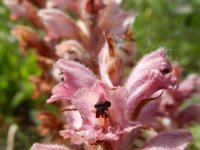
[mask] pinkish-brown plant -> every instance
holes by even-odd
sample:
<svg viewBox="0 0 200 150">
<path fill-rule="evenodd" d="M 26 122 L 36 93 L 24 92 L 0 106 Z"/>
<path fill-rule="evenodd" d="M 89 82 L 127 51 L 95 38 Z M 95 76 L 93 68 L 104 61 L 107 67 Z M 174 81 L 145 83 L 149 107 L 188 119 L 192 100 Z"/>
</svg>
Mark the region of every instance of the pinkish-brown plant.
<svg viewBox="0 0 200 150">
<path fill-rule="evenodd" d="M 50 94 L 50 90 L 55 83 L 55 81 L 51 76 L 55 76 L 50 66 L 59 58 L 63 58 L 69 60 L 75 60 L 85 64 L 98 74 L 98 68 L 97 57 L 105 40 L 103 32 L 107 34 L 112 33 L 116 35 L 116 40 L 121 42 L 118 43 L 119 51 L 117 52 L 126 64 L 132 66 L 135 53 L 135 49 L 130 28 L 134 20 L 135 14 L 134 12 L 125 12 L 120 9 L 120 5 L 118 1 L 88 0 L 24 0 L 4 0 L 4 4 L 11 10 L 11 18 L 15 20 L 17 19 L 24 18 L 31 22 L 37 29 L 25 26 L 16 26 L 12 32 L 14 36 L 16 36 L 19 41 L 20 46 L 22 50 L 22 54 L 25 54 L 27 50 L 31 49 L 35 51 L 37 55 L 36 59 L 41 70 L 42 71 L 40 76 L 31 77 L 31 81 L 37 86 L 33 94 L 33 98 L 37 98 L 41 93 Z M 35 29 L 45 32 L 43 36 Z M 70 12 L 73 17 L 72 17 L 66 12 Z M 117 20 L 117 23 L 112 21 L 112 19 Z M 38 82 L 43 83 L 42 86 Z"/>
<path fill-rule="evenodd" d="M 41 123 L 38 128 L 41 134 L 51 139 L 49 142 L 54 142 L 58 144 L 34 144 L 30 150 L 57 150 L 78 149 L 98 149 L 100 148 L 118 150 L 126 149 L 161 150 L 184 150 L 192 139 L 191 134 L 185 130 L 181 130 L 195 122 L 200 122 L 200 118 L 198 114 L 200 111 L 199 105 L 193 105 L 181 110 L 179 108 L 185 101 L 195 93 L 199 91 L 200 80 L 197 75 L 190 75 L 185 80 L 181 81 L 181 69 L 176 65 L 171 65 L 167 56 L 165 48 L 161 48 L 145 56 L 134 66 L 135 45 L 131 28 L 136 15 L 133 11 L 125 12 L 120 7 L 121 0 L 3 0 L 12 13 L 10 17 L 13 21 L 25 17 L 35 28 L 20 25 L 15 27 L 11 32 L 18 40 L 24 56 L 29 48 L 35 51 L 37 63 L 41 70 L 41 75 L 37 76 L 30 76 L 30 80 L 35 83 L 36 87 L 33 93 L 33 98 L 37 98 L 42 93 L 47 95 L 51 95 L 47 102 L 56 104 L 60 108 L 62 116 L 62 120 L 49 112 L 41 112 L 36 116 Z M 127 78 L 124 74 L 124 70 L 128 67 L 133 67 L 131 73 Z M 137 146 L 137 139 L 143 144 Z M 148 133 L 144 137 L 143 132 Z M 54 68 L 51 68 L 55 62 Z"/>
<path fill-rule="evenodd" d="M 156 98 L 151 96 L 158 91 L 166 89 L 172 90 L 176 88 L 176 78 L 173 74 L 171 65 L 167 57 L 165 50 L 162 48 L 145 56 L 136 66 L 130 75 L 126 80 L 123 80 L 119 72 L 123 72 L 123 67 L 119 67 L 117 71 L 114 68 L 118 67 L 117 63 L 119 61 L 117 55 L 115 47 L 109 44 L 114 44 L 111 37 L 108 36 L 108 38 L 99 55 L 99 67 L 102 76 L 99 78 L 92 73 L 88 68 L 81 64 L 73 61 L 61 59 L 56 62 L 55 67 L 59 69 L 61 72 L 62 79 L 60 83 L 55 86 L 52 92 L 53 95 L 46 101 L 49 103 L 55 102 L 60 103 L 65 116 L 74 121 L 68 122 L 69 127 L 59 132 L 65 139 L 70 139 L 72 143 L 85 145 L 86 149 L 97 148 L 99 145 L 106 149 L 111 149 L 118 150 L 126 148 L 127 149 L 132 149 L 133 143 L 134 141 L 140 133 L 141 128 L 143 128 L 142 122 L 136 120 L 141 112 L 143 107 L 152 101 L 157 101 L 161 97 L 160 93 Z M 161 149 L 170 148 L 172 139 L 176 140 L 174 143 L 174 149 L 184 149 L 187 145 L 188 142 L 192 140 L 191 134 L 185 131 L 172 131 L 170 132 L 163 133 L 160 135 L 157 131 L 158 136 L 151 140 L 150 143 L 143 146 L 146 147 L 156 148 L 159 144 Z M 162 146 L 162 140 L 155 140 L 160 138 L 161 136 L 165 142 Z M 114 76 L 110 76 L 110 71 L 113 71 Z M 107 61 L 111 61 L 113 68 L 110 68 L 110 63 Z M 116 78 L 117 74 L 120 76 Z M 178 140 L 177 137 L 181 137 Z"/>
</svg>

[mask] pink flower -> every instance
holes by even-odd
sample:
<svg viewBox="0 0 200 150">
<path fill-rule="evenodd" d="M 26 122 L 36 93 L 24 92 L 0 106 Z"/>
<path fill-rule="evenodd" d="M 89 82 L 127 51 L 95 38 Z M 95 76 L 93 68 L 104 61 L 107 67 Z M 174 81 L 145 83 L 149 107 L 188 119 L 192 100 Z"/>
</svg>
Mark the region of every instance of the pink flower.
<svg viewBox="0 0 200 150">
<path fill-rule="evenodd" d="M 171 72 L 172 68 L 170 64 L 164 49 L 160 49 L 150 54 L 143 58 L 134 69 L 129 77 L 126 82 L 125 85 L 129 93 L 128 101 L 126 102 L 127 106 L 126 110 L 127 114 L 136 113 L 137 115 L 137 107 L 139 107 L 142 105 L 146 104 L 145 100 L 158 90 L 162 89 L 175 88 L 176 86 L 176 79 Z M 134 115 L 131 117 L 135 118 Z"/>
<path fill-rule="evenodd" d="M 191 100 L 187 98 L 191 98 L 195 93 L 199 92 L 198 89 L 200 85 L 200 81 L 198 76 L 194 74 L 190 74 L 187 78 L 180 82 L 178 87 L 175 89 L 169 89 L 166 91 L 164 93 L 158 100 L 154 101 L 151 102 L 144 106 L 144 107 L 138 117 L 137 120 L 147 127 L 152 127 L 156 130 L 160 130 L 172 128 L 176 127 L 181 128 L 189 125 L 193 123 L 199 123 L 200 119 L 199 115 L 200 109 L 199 105 L 191 105 L 182 110 L 182 109 L 179 108 L 183 102 Z M 165 122 L 167 121 L 168 123 Z"/>
<path fill-rule="evenodd" d="M 105 33 L 113 33 L 118 36 L 123 42 L 123 44 L 119 44 L 120 49 L 119 54 L 122 55 L 124 62 L 130 64 L 135 54 L 135 47 L 131 38 L 130 37 L 130 27 L 132 26 L 135 16 L 135 12 L 125 12 L 120 9 L 120 5 L 114 2 L 105 3 L 103 0 L 97 0 L 93 1 L 89 0 L 75 0 L 77 1 L 69 0 L 61 0 L 57 1 L 53 0 L 49 3 L 49 8 L 40 9 L 38 12 L 39 17 L 44 26 L 45 30 L 47 34 L 46 38 L 48 41 L 52 41 L 57 40 L 57 42 L 63 39 L 67 38 L 68 39 L 75 40 L 86 50 L 85 54 L 90 56 L 89 60 L 94 64 L 96 59 L 104 41 L 104 38 L 101 32 L 105 31 Z M 54 6 L 58 7 L 57 6 L 62 8 L 66 6 L 68 11 L 69 10 L 79 18 L 75 20 L 65 13 L 67 12 L 54 8 L 50 8 Z M 116 22 L 110 21 L 112 20 L 119 20 Z M 77 46 L 77 43 L 74 45 Z"/>
<path fill-rule="evenodd" d="M 171 72 L 172 69 L 164 49 L 160 49 L 145 56 L 136 66 L 124 84 L 120 72 L 123 72 L 123 67 L 120 66 L 121 61 L 117 54 L 111 37 L 107 36 L 107 41 L 101 51 L 99 57 L 99 61 L 100 73 L 102 81 L 95 76 L 90 70 L 81 64 L 76 62 L 62 59 L 56 62 L 55 66 L 61 70 L 62 81 L 54 87 L 51 98 L 47 102 L 59 101 L 66 104 L 66 101 L 70 101 L 72 105 L 80 114 L 82 121 L 79 128 L 71 128 L 61 131 L 61 135 L 66 138 L 73 137 L 79 137 L 87 141 L 91 144 L 97 143 L 100 141 L 109 141 L 112 147 L 117 146 L 115 141 L 119 141 L 124 144 L 122 140 L 126 135 L 138 130 L 142 125 L 133 121 L 139 113 L 145 100 L 147 103 L 152 94 L 161 89 L 174 88 L 176 84 L 176 80 L 173 76 Z"/>
<path fill-rule="evenodd" d="M 41 9 L 38 13 L 38 15 L 41 19 L 44 24 L 46 30 L 49 37 L 52 38 L 70 38 L 80 40 L 82 34 L 83 35 L 82 31 L 80 29 L 76 24 L 68 15 L 61 11 L 57 9 L 53 9 L 53 8 L 51 9 Z"/>
</svg>

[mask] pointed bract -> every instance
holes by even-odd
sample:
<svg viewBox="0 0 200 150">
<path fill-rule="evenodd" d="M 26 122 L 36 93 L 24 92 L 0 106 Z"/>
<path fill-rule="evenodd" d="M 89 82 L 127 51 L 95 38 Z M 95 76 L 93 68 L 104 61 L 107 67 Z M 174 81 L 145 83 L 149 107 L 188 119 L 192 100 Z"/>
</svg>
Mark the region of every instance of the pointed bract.
<svg viewBox="0 0 200 150">
<path fill-rule="evenodd" d="M 116 52 L 115 46 L 113 41 L 111 35 L 105 35 L 106 37 L 106 42 L 103 47 L 99 55 L 99 63 L 100 73 L 102 80 L 106 83 L 111 87 L 120 85 L 123 77 L 123 70 L 124 68 L 123 63 L 121 59 Z"/>
</svg>

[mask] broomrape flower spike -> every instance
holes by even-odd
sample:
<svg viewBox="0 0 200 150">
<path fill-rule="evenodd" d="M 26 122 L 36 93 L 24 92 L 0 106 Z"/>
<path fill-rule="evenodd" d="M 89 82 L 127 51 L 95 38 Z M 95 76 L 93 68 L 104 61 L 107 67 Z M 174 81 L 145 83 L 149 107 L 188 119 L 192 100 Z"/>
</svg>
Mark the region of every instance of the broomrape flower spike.
<svg viewBox="0 0 200 150">
<path fill-rule="evenodd" d="M 95 147 L 99 144 L 105 148 L 110 149 L 119 150 L 129 146 L 135 138 L 142 126 L 139 122 L 132 120 L 132 115 L 136 119 L 135 113 L 139 114 L 141 113 L 136 111 L 141 111 L 143 106 L 149 103 L 147 102 L 158 99 L 156 98 L 151 98 L 151 95 L 162 89 L 174 89 L 176 86 L 176 78 L 172 73 L 172 67 L 168 59 L 164 48 L 159 49 L 145 56 L 134 68 L 124 84 L 118 81 L 119 85 L 115 86 L 112 81 L 112 76 L 109 76 L 109 67 L 110 51 L 113 51 L 112 59 L 114 66 L 116 59 L 117 55 L 114 44 L 111 47 L 109 42 L 113 42 L 110 36 L 105 37 L 110 39 L 107 40 L 99 55 L 100 78 L 97 78 L 90 70 L 80 63 L 73 61 L 61 59 L 56 62 L 55 67 L 60 69 L 63 80 L 59 84 L 55 86 L 52 92 L 53 95 L 46 101 L 49 103 L 57 101 L 63 104 L 70 102 L 78 111 L 70 111 L 71 118 L 75 112 L 80 114 L 79 118 L 74 118 L 76 120 L 80 123 L 78 128 L 73 128 L 73 124 L 71 127 L 61 131 L 60 134 L 65 138 L 76 139 L 83 142 L 89 147 Z M 180 143 L 186 145 L 191 139 L 191 135 L 184 131 L 176 134 L 178 135 L 185 134 L 186 139 L 183 143 L 179 142 L 178 147 Z M 171 143 L 166 142 L 163 148 L 171 145 Z M 123 71 L 123 67 L 119 69 L 116 73 Z M 170 132 L 171 133 L 166 133 L 171 138 L 170 134 L 174 134 Z M 146 99 L 145 103 L 143 105 L 143 99 Z M 78 142 L 73 140 L 74 143 Z M 121 81 L 121 78 L 117 79 Z M 179 147 L 185 147 L 184 145 Z M 173 138 L 177 136 L 172 136 Z"/>
<path fill-rule="evenodd" d="M 112 0 L 3 0 L 4 4 L 8 7 L 11 12 L 11 19 L 16 20 L 22 18 L 24 18 L 37 28 L 33 28 L 25 26 L 16 26 L 12 31 L 13 35 L 18 39 L 24 57 L 28 50 L 32 50 L 36 52 L 37 55 L 36 60 L 38 65 L 42 72 L 40 76 L 31 76 L 30 79 L 36 86 L 32 97 L 37 98 L 41 93 L 49 96 L 51 92 L 51 88 L 55 85 L 57 78 L 56 71 L 52 69 L 52 64 L 60 58 L 71 60 L 75 60 L 84 64 L 97 74 L 98 74 L 98 64 L 96 60 L 104 42 L 104 37 L 102 33 L 104 31 L 107 33 L 113 33 L 121 38 L 121 43 L 117 45 L 119 50 L 118 53 L 126 65 L 127 64 L 133 67 L 133 60 L 136 51 L 134 43 L 132 40 L 132 34 L 131 29 L 136 13 L 132 12 L 125 12 L 120 9 L 120 1 Z M 114 85 L 120 84 L 114 80 L 118 80 L 113 77 L 112 81 Z M 38 29 L 43 31 L 44 35 L 42 35 L 36 31 Z M 115 75 L 117 79 L 122 75 Z M 118 22 L 114 22 L 110 20 L 118 20 Z M 112 65 L 112 60 L 111 62 L 110 68 Z M 49 72 L 48 76 L 46 72 Z"/>
<path fill-rule="evenodd" d="M 30 79 L 36 85 L 33 94 L 33 98 L 37 98 L 41 92 L 51 96 L 51 90 L 53 86 L 52 95 L 47 101 L 49 103 L 55 103 L 59 105 L 64 117 L 62 119 L 49 112 L 41 112 L 37 117 L 41 123 L 38 128 L 43 136 L 51 137 L 49 142 L 62 143 L 63 146 L 51 144 L 34 144 L 30 149 L 34 150 L 98 149 L 100 147 L 117 150 L 124 149 L 159 149 L 163 150 L 170 149 L 181 150 L 186 148 L 188 142 L 192 140 L 191 134 L 186 131 L 172 130 L 186 127 L 195 122 L 200 122 L 200 117 L 197 115 L 200 111 L 200 106 L 195 104 L 180 111 L 179 107 L 187 98 L 191 97 L 194 93 L 199 92 L 200 81 L 199 76 L 195 75 L 188 76 L 184 81 L 180 79 L 182 69 L 179 66 L 171 65 L 163 48 L 155 51 L 147 55 L 136 65 L 133 61 L 136 52 L 133 34 L 131 30 L 136 13 L 131 11 L 125 12 L 120 8 L 121 0 L 3 0 L 4 4 L 10 9 L 11 13 L 10 19 L 15 20 L 24 18 L 37 28 L 33 28 L 21 25 L 16 27 L 12 30 L 12 34 L 17 37 L 24 57 L 29 49 L 34 50 L 36 54 L 36 61 L 41 70 L 41 75 L 37 76 L 31 76 Z M 134 66 L 129 76 L 125 79 L 124 72 L 124 68 Z M 137 143 L 133 143 L 136 139 L 141 141 L 144 145 L 140 147 Z M 144 137 L 141 128 L 146 128 L 144 132 L 150 134 Z M 58 70 L 60 71 L 61 81 L 55 86 L 54 86 L 59 80 Z M 38 33 L 36 29 L 44 30 L 43 35 Z M 180 82 L 179 87 L 176 84 L 177 77 Z M 51 68 L 55 62 L 55 70 Z M 112 21 L 117 19 L 117 23 Z"/>
</svg>

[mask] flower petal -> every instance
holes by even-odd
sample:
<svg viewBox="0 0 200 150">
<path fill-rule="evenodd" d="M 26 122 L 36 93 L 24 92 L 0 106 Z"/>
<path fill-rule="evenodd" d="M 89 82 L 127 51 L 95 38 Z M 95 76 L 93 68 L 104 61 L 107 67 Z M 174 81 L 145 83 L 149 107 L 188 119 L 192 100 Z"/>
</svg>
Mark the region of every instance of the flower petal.
<svg viewBox="0 0 200 150">
<path fill-rule="evenodd" d="M 95 111 L 94 105 L 97 103 L 99 97 L 98 96 L 95 92 L 85 89 L 82 90 L 77 92 L 75 97 L 73 101 L 72 102 L 78 110 L 80 112 L 82 120 L 83 120 L 83 124 L 82 122 L 83 127 L 81 128 L 88 128 L 93 127 L 96 122 L 95 114 L 94 110 Z"/>
<path fill-rule="evenodd" d="M 104 103 L 102 102 L 106 101 L 106 86 L 104 86 L 101 82 L 97 82 L 91 89 L 83 89 L 78 91 L 75 96 L 72 102 L 79 111 L 83 121 L 83 126 L 81 127 L 85 129 L 89 128 L 94 127 L 98 120 L 97 119 L 95 113 L 96 110 L 94 106 L 98 103 Z"/>
<path fill-rule="evenodd" d="M 41 19 L 43 22 L 49 37 L 52 38 L 70 38 L 80 40 L 80 36 L 82 33 L 82 32 L 78 26 L 75 23 L 72 19 L 63 12 L 58 10 L 59 9 L 41 9 L 38 14 L 38 15 Z"/>
<path fill-rule="evenodd" d="M 143 100 L 149 98 L 152 94 L 161 89 L 165 89 L 173 87 L 176 85 L 176 78 L 170 73 L 172 70 L 171 64 L 170 64 L 164 49 L 162 48 L 145 56 L 138 64 L 134 69 L 126 82 L 125 86 L 128 90 L 129 94 L 129 97 L 127 103 L 127 107 L 126 112 L 130 115 L 142 101 Z"/>
<path fill-rule="evenodd" d="M 163 127 L 163 126 L 160 121 L 159 121 L 157 117 L 160 117 L 164 115 L 159 111 L 159 104 L 160 104 L 159 100 L 155 100 L 157 101 L 152 101 L 145 105 L 143 109 L 141 111 L 136 121 L 140 122 L 143 126 L 151 127 L 155 129 L 161 130 Z"/>
<path fill-rule="evenodd" d="M 200 115 L 199 117 L 200 111 L 200 105 L 198 104 L 194 105 L 192 105 L 188 107 L 181 112 L 179 114 L 177 118 L 177 120 L 179 124 L 179 126 L 190 125 L 193 123 L 200 123 Z"/>
<path fill-rule="evenodd" d="M 60 131 L 60 135 L 65 139 L 70 139 L 71 142 L 76 145 L 80 145 L 84 143 L 85 142 L 84 139 L 83 139 L 78 135 L 75 134 L 76 130 L 72 129 L 68 129 Z"/>
<path fill-rule="evenodd" d="M 196 74 L 192 74 L 188 76 L 185 80 L 180 83 L 178 88 L 175 91 L 173 95 L 175 97 L 176 101 L 180 103 L 181 102 L 186 98 L 190 97 L 193 93 L 197 92 L 197 90 L 200 86 L 200 81 L 199 83 L 200 79 L 199 76 L 196 75 Z"/>
<path fill-rule="evenodd" d="M 68 128 L 77 130 L 77 129 L 81 128 L 82 124 L 82 119 L 80 113 L 77 111 L 67 111 L 65 112 L 64 113 L 64 114 L 66 118 L 68 126 Z"/>
<path fill-rule="evenodd" d="M 56 68 L 60 69 L 61 72 L 63 77 L 63 81 L 59 84 L 55 86 L 52 92 L 53 96 L 52 94 L 51 98 L 47 100 L 47 102 L 51 102 L 55 101 L 59 99 L 72 99 L 75 92 L 80 89 L 83 88 L 87 88 L 92 87 L 92 86 L 96 81 L 97 79 L 93 73 L 87 68 L 81 64 L 77 62 L 73 61 L 63 60 L 65 59 L 61 59 L 57 61 L 55 65 Z"/>
<path fill-rule="evenodd" d="M 143 146 L 140 150 L 173 150 L 183 150 L 187 147 L 188 143 L 192 141 L 192 136 L 189 132 L 185 131 L 169 131 L 160 134 L 153 138 Z"/>
<path fill-rule="evenodd" d="M 55 67 L 60 69 L 63 74 L 63 82 L 70 85 L 71 86 L 75 88 L 79 89 L 84 87 L 85 88 L 91 87 L 96 81 L 97 79 L 95 75 L 89 69 L 83 65 L 79 63 L 74 61 L 70 61 L 62 59 L 61 59 L 56 62 Z"/>
<path fill-rule="evenodd" d="M 72 99 L 73 98 L 73 94 L 74 94 L 76 90 L 70 87 L 71 86 L 67 86 L 63 83 L 59 83 L 61 84 L 58 84 L 54 87 L 52 91 L 52 95 L 47 101 L 47 103 L 51 103 L 58 100 L 68 99 Z"/>
<path fill-rule="evenodd" d="M 128 119 L 124 110 L 126 109 L 126 103 L 128 96 L 128 92 L 126 88 L 122 87 L 118 87 L 112 90 L 110 90 L 110 95 L 109 93 L 108 99 L 111 103 L 110 111 L 111 113 L 110 117 L 111 117 L 113 122 L 118 124 L 122 127 L 132 126 L 132 122 Z"/>
<path fill-rule="evenodd" d="M 130 25 L 131 24 L 132 24 L 134 20 L 135 14 L 131 12 L 125 12 L 121 11 L 120 6 L 119 4 L 115 3 L 109 3 L 99 14 L 99 18 L 97 20 L 98 22 L 97 26 L 107 33 L 113 33 L 120 36 L 121 35 L 123 35 L 128 29 Z M 113 22 L 112 20 L 118 20 Z"/>
<path fill-rule="evenodd" d="M 119 140 L 121 134 L 122 135 L 126 133 L 129 133 L 134 130 L 139 128 L 142 126 L 139 124 L 135 124 L 137 125 L 121 129 L 119 127 L 115 126 L 109 126 L 106 133 L 104 130 L 104 129 L 98 127 L 90 128 L 86 130 L 68 130 L 64 130 L 60 132 L 62 136 L 67 137 L 72 136 L 76 136 L 80 137 L 84 140 L 87 140 L 90 144 L 94 144 L 99 141 L 114 141 Z"/>
<path fill-rule="evenodd" d="M 119 139 L 119 136 L 113 133 L 103 133 L 102 129 L 94 129 L 92 128 L 87 130 L 73 131 L 75 132 L 71 131 L 73 134 L 70 136 L 75 136 L 75 135 L 82 138 L 83 139 L 87 141 L 91 144 L 95 144 L 98 140 L 102 141 L 106 141 L 117 140 Z M 70 131 L 71 130 L 63 130 L 65 131 L 61 131 L 61 135 L 65 137 L 67 133 L 67 135 L 68 135 Z"/>
</svg>

